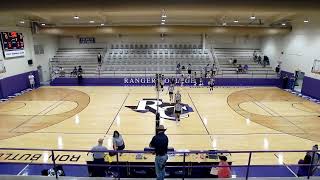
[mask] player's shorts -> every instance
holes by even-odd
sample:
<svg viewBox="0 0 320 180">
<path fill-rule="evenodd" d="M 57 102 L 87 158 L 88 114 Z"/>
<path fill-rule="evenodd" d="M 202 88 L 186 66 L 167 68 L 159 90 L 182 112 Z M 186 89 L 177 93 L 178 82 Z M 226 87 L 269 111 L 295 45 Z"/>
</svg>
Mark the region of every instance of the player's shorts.
<svg viewBox="0 0 320 180">
<path fill-rule="evenodd" d="M 188 70 L 188 74 L 191 74 L 191 70 Z"/>
<path fill-rule="evenodd" d="M 173 95 L 173 92 L 169 92 L 169 95 Z"/>
<path fill-rule="evenodd" d="M 175 114 L 181 114 L 181 111 L 175 111 Z"/>
</svg>

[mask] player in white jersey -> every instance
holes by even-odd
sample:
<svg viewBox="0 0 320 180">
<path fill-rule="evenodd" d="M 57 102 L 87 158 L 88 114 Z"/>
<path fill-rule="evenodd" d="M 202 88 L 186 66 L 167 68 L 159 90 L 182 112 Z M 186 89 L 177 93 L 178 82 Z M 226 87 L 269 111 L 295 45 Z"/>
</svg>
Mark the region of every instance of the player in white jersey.
<svg viewBox="0 0 320 180">
<path fill-rule="evenodd" d="M 175 96 L 175 102 L 177 103 L 181 103 L 181 95 L 179 91 L 180 90 L 178 90 Z"/>
<path fill-rule="evenodd" d="M 210 88 L 209 90 L 210 92 L 213 91 L 214 83 L 214 79 L 215 78 L 211 77 L 208 83 L 208 84 Z"/>
<path fill-rule="evenodd" d="M 181 73 L 180 82 L 181 87 L 182 87 L 185 81 L 184 75 L 182 74 Z"/>
<path fill-rule="evenodd" d="M 161 91 L 165 90 L 164 89 L 164 76 L 163 74 L 160 78 L 160 81 Z"/>
<path fill-rule="evenodd" d="M 169 95 L 170 101 L 171 103 L 173 101 L 174 87 L 174 86 L 172 83 L 168 88 Z"/>
<path fill-rule="evenodd" d="M 30 86 L 33 90 L 35 87 L 35 78 L 33 74 L 31 72 L 28 77 L 30 85 Z"/>
<path fill-rule="evenodd" d="M 182 105 L 178 102 L 177 102 L 174 107 L 175 117 L 176 123 L 179 123 L 180 119 L 180 116 L 182 112 Z"/>
</svg>

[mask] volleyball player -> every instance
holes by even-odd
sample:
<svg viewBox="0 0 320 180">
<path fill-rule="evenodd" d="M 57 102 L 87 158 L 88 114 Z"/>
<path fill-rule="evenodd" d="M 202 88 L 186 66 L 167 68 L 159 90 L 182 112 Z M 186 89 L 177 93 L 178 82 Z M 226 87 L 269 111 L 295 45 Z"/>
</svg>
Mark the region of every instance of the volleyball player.
<svg viewBox="0 0 320 180">
<path fill-rule="evenodd" d="M 182 104 L 181 106 L 180 102 L 176 102 L 175 107 L 174 105 L 175 118 L 177 125 L 180 121 L 180 117 L 182 110 Z"/>
<path fill-rule="evenodd" d="M 210 88 L 209 90 L 210 92 L 213 91 L 214 81 L 213 77 L 211 77 L 208 83 Z"/>
<path fill-rule="evenodd" d="M 163 75 L 158 79 L 160 79 L 160 83 L 161 91 L 165 90 L 164 89 L 164 75 Z"/>
<path fill-rule="evenodd" d="M 179 91 L 180 90 L 178 90 L 175 96 L 175 103 L 181 103 L 181 95 Z"/>
<path fill-rule="evenodd" d="M 184 75 L 182 74 L 181 73 L 180 82 L 181 87 L 182 87 L 185 81 Z"/>
<path fill-rule="evenodd" d="M 174 85 L 172 83 L 168 88 L 169 96 L 170 102 L 174 101 L 173 100 L 174 89 Z"/>
</svg>

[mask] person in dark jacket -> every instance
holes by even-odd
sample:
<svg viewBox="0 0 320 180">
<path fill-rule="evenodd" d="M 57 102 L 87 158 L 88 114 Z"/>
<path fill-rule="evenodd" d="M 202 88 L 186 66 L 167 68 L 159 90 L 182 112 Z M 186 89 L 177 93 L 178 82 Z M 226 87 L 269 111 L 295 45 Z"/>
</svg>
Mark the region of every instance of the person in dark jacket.
<svg viewBox="0 0 320 180">
<path fill-rule="evenodd" d="M 303 165 L 298 167 L 300 168 L 298 170 L 297 176 L 301 177 L 304 176 L 308 176 L 310 167 L 311 160 L 311 156 L 308 154 L 306 154 L 303 160 L 301 158 L 298 163 L 300 165 Z"/>
</svg>

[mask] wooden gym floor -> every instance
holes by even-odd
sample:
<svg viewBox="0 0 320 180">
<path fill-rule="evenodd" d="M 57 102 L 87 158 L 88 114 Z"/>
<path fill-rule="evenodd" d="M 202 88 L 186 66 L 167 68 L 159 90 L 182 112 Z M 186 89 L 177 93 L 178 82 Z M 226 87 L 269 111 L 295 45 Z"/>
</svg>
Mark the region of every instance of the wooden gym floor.
<svg viewBox="0 0 320 180">
<path fill-rule="evenodd" d="M 43 87 L 0 104 L 0 147 L 21 148 L 37 148 L 76 149 L 87 150 L 96 144 L 97 139 L 101 137 L 105 138 L 104 144 L 111 149 L 111 137 L 114 130 L 118 130 L 122 134 L 125 141 L 127 150 L 141 150 L 148 145 L 154 133 L 155 121 L 155 116 L 152 112 L 142 113 L 136 112 L 124 106 L 137 106 L 140 100 L 144 98 L 156 98 L 154 87 Z M 228 88 L 218 87 L 210 94 L 208 88 L 196 88 L 185 87 L 179 88 L 182 94 L 182 102 L 189 105 L 193 110 L 188 118 L 182 120 L 179 125 L 169 120 L 160 120 L 166 128 L 170 146 L 176 149 L 205 150 L 213 149 L 224 150 L 309 150 L 315 144 L 319 143 L 320 133 L 320 106 L 293 95 L 277 88 Z M 261 153 L 253 155 L 252 164 L 264 164 L 295 163 L 305 155 L 302 153 Z M 0 161 L 23 161 L 44 162 L 48 161 L 48 152 L 36 152 L 42 154 L 41 158 L 17 158 L 29 152 L 14 151 L 0 151 Z M 234 164 L 243 165 L 247 163 L 248 154 L 232 154 L 232 160 Z M 160 98 L 165 102 L 170 101 L 166 91 L 160 94 Z M 84 163 L 85 159 L 81 157 L 79 161 L 69 163 Z M 5 158 L 9 152 L 18 155 Z"/>
</svg>

